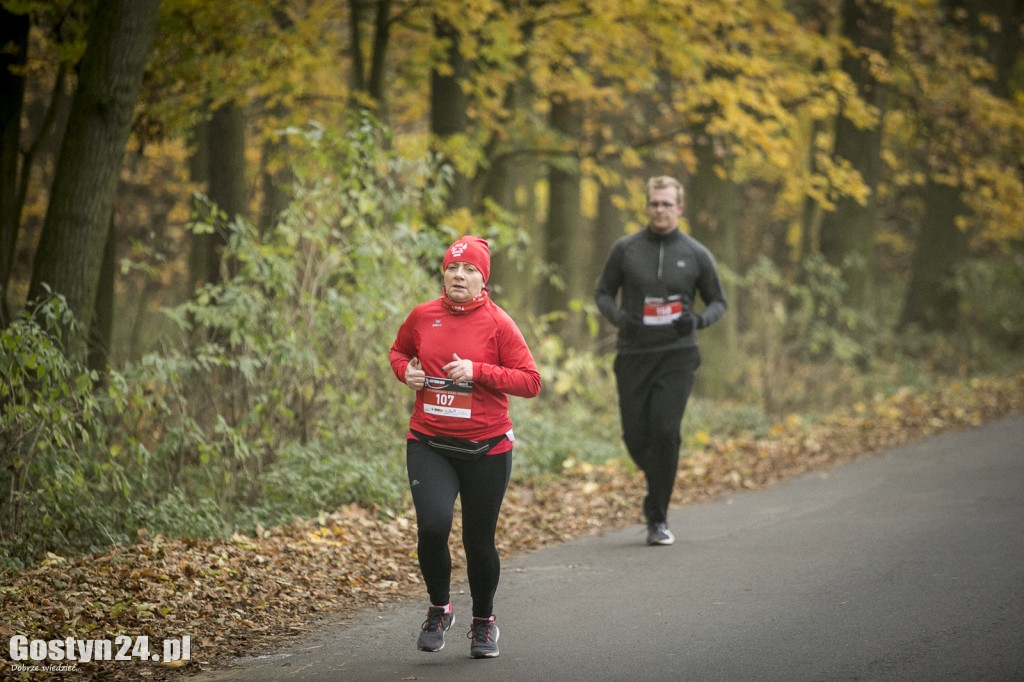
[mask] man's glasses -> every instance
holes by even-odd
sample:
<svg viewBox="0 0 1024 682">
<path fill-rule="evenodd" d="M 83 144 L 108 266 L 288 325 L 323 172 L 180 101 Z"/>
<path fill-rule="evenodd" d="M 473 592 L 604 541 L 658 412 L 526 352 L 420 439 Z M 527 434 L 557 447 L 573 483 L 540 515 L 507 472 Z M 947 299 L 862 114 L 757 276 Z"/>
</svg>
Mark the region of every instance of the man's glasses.
<svg viewBox="0 0 1024 682">
<path fill-rule="evenodd" d="M 648 202 L 648 207 L 656 209 L 667 208 L 671 208 L 675 206 L 675 203 L 665 202 L 660 202 L 654 201 L 656 202 Z"/>
</svg>

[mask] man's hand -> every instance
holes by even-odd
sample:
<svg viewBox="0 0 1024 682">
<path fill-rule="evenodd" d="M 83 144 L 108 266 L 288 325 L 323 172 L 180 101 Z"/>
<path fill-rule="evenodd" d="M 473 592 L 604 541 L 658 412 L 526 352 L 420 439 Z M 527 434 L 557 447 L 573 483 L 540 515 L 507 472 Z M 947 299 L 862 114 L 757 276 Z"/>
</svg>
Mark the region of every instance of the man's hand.
<svg viewBox="0 0 1024 682">
<path fill-rule="evenodd" d="M 702 320 L 699 315 L 689 312 L 684 312 L 681 316 L 674 321 L 673 325 L 679 336 L 688 336 L 696 330 L 702 328 Z"/>
<path fill-rule="evenodd" d="M 631 336 L 637 333 L 643 325 L 643 321 L 641 316 L 635 313 L 623 313 L 619 322 L 619 326 L 625 336 Z"/>
</svg>

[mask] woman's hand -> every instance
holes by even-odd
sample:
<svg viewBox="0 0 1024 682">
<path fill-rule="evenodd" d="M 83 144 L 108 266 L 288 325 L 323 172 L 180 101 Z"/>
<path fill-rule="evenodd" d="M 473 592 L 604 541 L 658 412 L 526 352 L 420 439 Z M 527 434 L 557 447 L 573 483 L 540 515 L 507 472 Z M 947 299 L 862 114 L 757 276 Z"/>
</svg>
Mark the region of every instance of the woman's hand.
<svg viewBox="0 0 1024 682">
<path fill-rule="evenodd" d="M 424 387 L 425 381 L 425 372 L 422 368 L 418 359 L 415 357 L 409 361 L 405 371 L 405 382 L 408 387 L 415 391 L 419 391 Z"/>
<path fill-rule="evenodd" d="M 442 368 L 448 378 L 456 382 L 469 382 L 473 380 L 473 362 L 469 360 L 460 359 L 457 354 L 453 353 L 453 360 L 447 364 Z"/>
</svg>

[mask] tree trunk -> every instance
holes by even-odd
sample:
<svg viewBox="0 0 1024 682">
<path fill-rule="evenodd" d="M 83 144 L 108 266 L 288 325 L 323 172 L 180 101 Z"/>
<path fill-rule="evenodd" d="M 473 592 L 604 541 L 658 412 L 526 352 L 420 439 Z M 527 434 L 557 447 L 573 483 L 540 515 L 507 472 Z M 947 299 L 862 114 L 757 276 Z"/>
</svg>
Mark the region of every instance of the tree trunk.
<svg viewBox="0 0 1024 682">
<path fill-rule="evenodd" d="M 520 313 L 539 313 L 540 309 L 533 284 L 535 276 L 530 267 L 544 256 L 536 251 L 537 240 L 527 241 L 529 253 L 517 251 L 512 259 L 509 248 L 496 248 L 492 243 L 491 283 L 495 300 L 515 317 Z M 520 209 L 516 194 L 521 190 L 530 195 L 534 185 L 540 176 L 538 164 L 532 159 L 526 159 L 514 154 L 499 154 L 489 158 L 486 175 L 482 184 L 482 195 L 511 215 L 521 216 L 521 228 L 532 234 L 529 222 L 531 214 Z"/>
<path fill-rule="evenodd" d="M 541 310 L 539 297 L 534 294 L 536 276 L 530 265 L 541 261 L 543 255 L 539 248 L 542 240 L 537 238 L 540 231 L 536 224 L 536 201 L 534 188 L 545 171 L 534 155 L 525 155 L 519 146 L 509 149 L 506 142 L 495 134 L 487 150 L 488 161 L 483 172 L 482 193 L 485 198 L 493 201 L 509 214 L 517 217 L 520 229 L 529 235 L 524 252 L 516 253 L 518 260 L 511 258 L 509 249 L 502 249 L 492 254 L 491 280 L 500 304 L 518 319 L 520 315 L 539 314 Z M 511 119 L 520 111 L 529 111 L 535 98 L 535 89 L 531 79 L 524 75 L 506 87 L 505 106 Z M 531 42 L 534 30 L 533 22 L 525 21 L 519 27 L 519 42 L 526 45 Z M 526 73 L 528 56 L 525 52 L 518 56 L 516 62 L 522 74 Z"/>
<path fill-rule="evenodd" d="M 377 115 L 382 120 L 386 120 L 387 104 L 386 94 L 387 50 L 389 45 L 391 20 L 390 16 L 391 0 L 377 0 L 377 11 L 375 17 L 375 26 L 370 71 L 367 86 L 367 91 L 377 104 Z"/>
<path fill-rule="evenodd" d="M 30 23 L 28 15 L 14 14 L 0 6 L 0 46 L 5 46 L 0 52 L 0 328 L 6 327 L 10 318 L 6 294 L 11 274 L 20 221 L 21 203 L 17 201 L 18 191 L 21 122 L 25 88 L 25 78 L 22 70 L 27 61 Z"/>
<path fill-rule="evenodd" d="M 246 190 L 245 131 L 245 119 L 243 109 L 235 103 L 227 103 L 214 111 L 209 123 L 209 168 L 208 197 L 224 214 L 229 223 L 246 214 L 247 194 Z M 222 252 L 228 241 L 229 232 L 223 225 L 214 233 L 212 247 L 207 253 L 209 281 L 219 281 Z"/>
<path fill-rule="evenodd" d="M 349 0 L 349 20 L 350 42 L 349 54 L 351 62 L 349 78 L 352 92 L 352 106 L 372 109 L 379 120 L 384 121 L 387 117 L 387 84 L 386 80 L 387 68 L 387 52 L 390 41 L 392 0 L 376 0 L 372 4 L 360 0 Z M 376 8 L 373 14 L 373 34 L 370 43 L 370 62 L 368 70 L 363 52 L 366 41 L 363 28 L 371 4 Z"/>
<path fill-rule="evenodd" d="M 210 171 L 209 154 L 209 129 L 208 120 L 195 123 L 190 132 L 190 144 L 191 150 L 188 160 L 189 175 L 192 182 L 200 186 L 207 185 Z M 199 286 L 208 282 L 206 253 L 210 247 L 209 239 L 204 240 L 201 235 L 190 233 L 189 239 L 188 288 L 187 292 L 190 297 Z M 193 201 L 192 212 L 205 215 L 205 207 L 197 201 Z"/>
<path fill-rule="evenodd" d="M 801 261 L 809 255 L 820 251 L 820 229 L 822 214 L 822 206 L 809 192 L 803 199 L 800 218 L 801 234 L 796 260 Z M 807 136 L 808 144 L 807 171 L 810 178 L 820 174 L 817 139 L 825 129 L 825 121 L 816 117 L 811 121 Z M 806 14 L 799 18 L 806 26 L 816 26 L 816 31 L 823 39 L 828 36 L 830 22 L 828 16 L 828 12 L 823 6 L 803 7 Z M 818 58 L 811 69 L 815 75 L 820 75 L 825 71 L 826 65 L 824 58 Z"/>
<path fill-rule="evenodd" d="M 362 27 L 365 4 L 364 0 L 348 0 L 349 10 L 349 57 L 351 64 L 349 75 L 349 83 L 353 93 L 366 91 L 366 82 L 365 63 L 362 46 L 363 42 L 362 35 Z"/>
<path fill-rule="evenodd" d="M 79 85 L 72 104 L 70 122 L 62 143 L 29 291 L 29 301 L 45 296 L 45 284 L 65 297 L 71 310 L 81 325 L 79 332 L 66 338 L 66 349 L 70 356 L 84 360 L 89 326 L 92 320 L 100 272 L 118 179 L 160 7 L 160 0 L 106 0 L 97 5 L 79 72 Z"/>
<path fill-rule="evenodd" d="M 719 176 L 715 169 L 722 164 L 714 138 L 705 133 L 697 136 L 696 152 L 698 161 L 698 171 L 693 177 L 685 200 L 686 214 L 694 236 L 709 249 L 718 264 L 736 267 L 740 260 L 739 246 L 740 242 L 736 203 L 736 187 L 731 180 Z M 720 274 L 724 291 L 731 310 L 720 322 L 700 333 L 700 346 L 702 364 L 695 390 L 706 397 L 719 398 L 728 396 L 730 387 L 736 377 L 732 376 L 739 350 L 739 333 L 737 308 L 739 304 L 736 287 Z"/>
<path fill-rule="evenodd" d="M 926 208 L 912 264 L 911 280 L 907 293 L 899 325 L 901 329 L 914 325 L 929 331 L 949 331 L 955 328 L 960 295 L 954 281 L 957 267 L 962 261 L 967 248 L 967 238 L 955 221 L 966 209 L 961 198 L 959 186 L 943 185 L 931 180 L 925 188 L 924 200 Z"/>
<path fill-rule="evenodd" d="M 291 185 L 294 180 L 294 175 L 289 166 L 275 171 L 268 170 L 268 165 L 278 155 L 284 155 L 288 147 L 287 141 L 283 139 L 274 139 L 266 142 L 263 146 L 263 169 L 260 175 L 262 190 L 262 199 L 258 221 L 259 234 L 268 235 L 273 232 L 281 215 L 288 207 L 291 197 L 286 188 Z"/>
<path fill-rule="evenodd" d="M 821 224 L 820 243 L 822 253 L 829 262 L 843 269 L 848 286 L 847 302 L 856 307 L 863 307 L 870 302 L 876 257 L 874 243 L 878 219 L 877 190 L 882 174 L 882 136 L 887 88 L 874 77 L 869 59 L 876 54 L 887 61 L 891 51 L 893 14 L 891 9 L 878 0 L 845 0 L 843 4 L 843 34 L 852 44 L 852 50 L 844 51 L 841 66 L 857 87 L 858 96 L 877 110 L 879 119 L 874 125 L 863 130 L 842 115 L 836 122 L 834 156 L 849 162 L 870 190 L 864 205 L 851 197 L 843 197 L 837 203 L 835 210 L 826 214 Z"/>
<path fill-rule="evenodd" d="M 261 236 L 270 234 L 276 227 L 279 218 L 289 205 L 291 197 L 287 191 L 295 180 L 293 169 L 289 163 L 276 170 L 272 169 L 277 158 L 286 158 L 289 147 L 288 137 L 276 134 L 266 139 L 262 147 L 262 158 L 259 176 L 262 195 L 257 218 L 257 227 Z M 285 2 L 280 2 L 273 12 L 273 17 L 278 29 L 283 32 L 294 31 L 296 27 L 291 16 L 286 10 Z M 281 101 L 270 107 L 269 117 L 274 123 L 275 128 L 280 128 L 291 112 L 290 107 Z M 355 14 L 355 7 L 350 10 Z"/>
<path fill-rule="evenodd" d="M 212 112 L 209 121 L 194 131 L 195 148 L 192 160 L 193 181 L 207 181 L 207 196 L 220 214 L 208 217 L 214 227 L 213 233 L 193 234 L 191 238 L 190 273 L 190 291 L 203 284 L 220 282 L 221 278 L 222 253 L 230 235 L 225 221 L 230 222 L 245 214 L 246 205 L 245 156 L 245 122 L 242 110 L 235 103 L 227 103 Z"/>
<path fill-rule="evenodd" d="M 577 299 L 592 300 L 593 283 L 589 281 L 591 242 L 588 226 L 581 212 L 582 196 L 578 157 L 571 152 L 551 164 L 549 171 L 549 203 L 544 243 L 544 261 L 553 266 L 560 283 L 546 282 L 544 288 L 544 313 L 564 312 L 568 315 L 562 323 L 555 324 L 554 328 L 562 333 L 567 343 L 579 344 L 584 338 L 582 320 L 570 311 L 570 301 Z M 583 117 L 579 104 L 557 99 L 552 102 L 550 117 L 552 127 L 571 142 L 582 138 Z"/>
<path fill-rule="evenodd" d="M 593 240 L 593 249 L 590 266 L 587 272 L 591 275 L 589 284 L 591 293 L 596 285 L 596 281 L 602 271 L 604 262 L 608 257 L 616 240 L 623 235 L 626 218 L 625 213 L 619 202 L 628 200 L 627 191 L 620 186 L 608 186 L 602 185 L 599 190 L 597 210 Z M 613 352 L 617 331 L 615 327 L 602 316 L 598 316 L 601 330 L 598 341 L 598 351 L 603 352 Z M 611 166 L 621 178 L 626 171 L 620 162 L 612 160 L 607 165 Z"/>
<path fill-rule="evenodd" d="M 461 81 L 467 77 L 469 67 L 460 50 L 458 32 L 446 21 L 439 17 L 435 17 L 435 36 L 445 44 L 446 70 L 432 69 L 431 76 L 430 109 L 431 113 L 431 133 L 442 142 L 457 134 L 465 133 L 468 125 L 467 98 L 461 87 Z M 449 208 L 467 208 L 471 206 L 471 195 L 467 176 L 455 168 L 448 202 Z"/>
<path fill-rule="evenodd" d="M 94 314 L 93 323 L 90 328 L 90 339 L 87 358 L 88 368 L 101 373 L 107 369 L 113 334 L 116 269 L 116 241 L 113 219 L 110 226 L 104 248 Z"/>
</svg>

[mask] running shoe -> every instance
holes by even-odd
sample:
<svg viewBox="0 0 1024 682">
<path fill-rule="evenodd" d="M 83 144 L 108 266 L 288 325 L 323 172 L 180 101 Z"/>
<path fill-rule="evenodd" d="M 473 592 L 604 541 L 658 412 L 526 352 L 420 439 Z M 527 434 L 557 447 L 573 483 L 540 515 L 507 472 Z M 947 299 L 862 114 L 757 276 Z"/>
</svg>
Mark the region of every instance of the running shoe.
<svg viewBox="0 0 1024 682">
<path fill-rule="evenodd" d="M 493 658 L 499 655 L 497 643 L 499 632 L 498 626 L 494 622 L 494 616 L 487 618 L 473 617 L 471 628 L 467 635 L 471 640 L 470 654 L 474 658 Z"/>
<path fill-rule="evenodd" d="M 673 534 L 668 528 L 667 523 L 661 522 L 660 523 L 650 524 L 648 526 L 647 545 L 672 545 L 675 539 Z"/>
<path fill-rule="evenodd" d="M 453 612 L 445 613 L 445 607 L 430 606 L 428 610 L 427 617 L 422 626 L 422 630 L 418 638 L 417 647 L 420 651 L 437 652 L 444 648 L 445 642 L 445 634 L 453 622 Z"/>
</svg>

